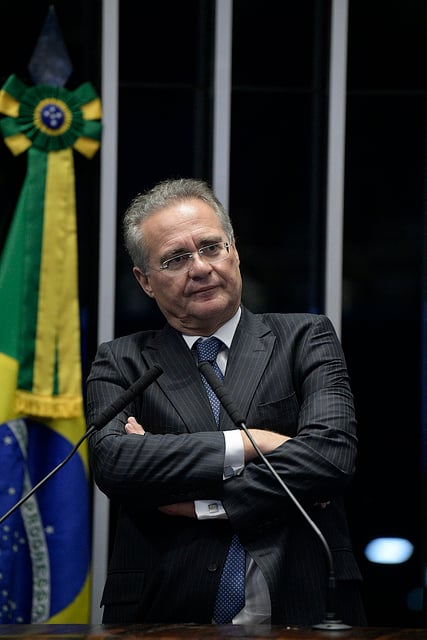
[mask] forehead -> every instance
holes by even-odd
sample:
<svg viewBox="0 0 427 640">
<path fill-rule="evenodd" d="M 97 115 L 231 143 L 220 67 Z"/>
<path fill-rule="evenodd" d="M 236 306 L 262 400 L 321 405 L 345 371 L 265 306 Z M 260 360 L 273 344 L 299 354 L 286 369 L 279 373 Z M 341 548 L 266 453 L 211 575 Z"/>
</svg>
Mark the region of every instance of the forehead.
<svg viewBox="0 0 427 640">
<path fill-rule="evenodd" d="M 220 220 L 215 211 L 204 201 L 197 199 L 190 199 L 176 202 L 151 214 L 142 224 L 146 243 L 151 246 L 155 243 L 164 249 L 175 245 L 185 247 L 186 243 L 196 243 L 199 239 L 212 237 L 213 239 L 222 237 L 223 231 Z"/>
</svg>

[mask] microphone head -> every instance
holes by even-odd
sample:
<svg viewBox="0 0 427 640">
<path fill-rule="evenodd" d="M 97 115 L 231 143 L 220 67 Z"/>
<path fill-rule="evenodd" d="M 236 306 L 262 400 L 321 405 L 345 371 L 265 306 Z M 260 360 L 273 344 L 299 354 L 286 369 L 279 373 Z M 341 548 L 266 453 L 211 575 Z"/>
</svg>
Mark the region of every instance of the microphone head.
<svg viewBox="0 0 427 640">
<path fill-rule="evenodd" d="M 96 429 L 101 429 L 111 420 L 116 416 L 163 373 L 163 369 L 157 364 L 155 364 L 143 374 L 136 381 L 105 408 L 93 421 L 91 426 Z"/>
</svg>

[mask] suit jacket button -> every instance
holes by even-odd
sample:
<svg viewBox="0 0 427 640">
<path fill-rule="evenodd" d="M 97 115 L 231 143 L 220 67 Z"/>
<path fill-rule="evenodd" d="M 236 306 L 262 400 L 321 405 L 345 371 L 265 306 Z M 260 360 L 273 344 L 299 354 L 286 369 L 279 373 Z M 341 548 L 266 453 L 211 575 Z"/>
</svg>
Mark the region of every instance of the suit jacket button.
<svg viewBox="0 0 427 640">
<path fill-rule="evenodd" d="M 209 572 L 216 572 L 218 569 L 218 565 L 217 563 L 213 563 L 209 565 L 208 566 L 207 568 Z"/>
</svg>

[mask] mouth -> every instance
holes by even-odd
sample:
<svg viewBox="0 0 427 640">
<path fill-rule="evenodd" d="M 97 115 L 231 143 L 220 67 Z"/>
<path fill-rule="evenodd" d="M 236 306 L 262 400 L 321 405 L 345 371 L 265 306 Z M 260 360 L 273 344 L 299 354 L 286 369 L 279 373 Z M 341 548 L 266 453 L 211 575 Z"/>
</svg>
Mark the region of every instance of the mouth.
<svg viewBox="0 0 427 640">
<path fill-rule="evenodd" d="M 213 286 L 208 286 L 210 287 L 205 287 L 192 291 L 191 296 L 201 296 L 212 293 L 212 292 L 216 291 L 217 287 Z"/>
</svg>

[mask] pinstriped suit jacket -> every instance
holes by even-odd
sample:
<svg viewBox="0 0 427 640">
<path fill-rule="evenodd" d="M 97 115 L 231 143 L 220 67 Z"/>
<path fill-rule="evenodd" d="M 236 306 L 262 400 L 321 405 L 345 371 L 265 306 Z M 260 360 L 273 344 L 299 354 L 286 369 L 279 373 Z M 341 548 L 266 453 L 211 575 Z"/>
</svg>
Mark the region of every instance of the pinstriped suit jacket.
<svg viewBox="0 0 427 640">
<path fill-rule="evenodd" d="M 103 598 L 104 622 L 210 623 L 216 591 L 232 529 L 237 531 L 247 550 L 262 570 L 270 590 L 273 624 L 313 624 L 324 616 L 328 569 L 327 555 L 319 539 L 291 499 L 261 461 L 249 463 L 242 474 L 223 482 L 224 439 L 218 431 L 193 356 L 179 333 L 167 325 L 162 330 L 141 332 L 100 345 L 87 383 L 87 410 L 88 424 L 125 389 L 156 362 L 164 372 L 135 402 L 89 440 L 90 461 L 97 485 L 110 498 L 116 510 L 116 529 Z M 351 624 L 366 623 L 356 590 L 360 575 L 352 551 L 342 498 L 354 471 L 357 442 L 353 400 L 343 353 L 331 323 L 326 317 L 308 314 L 253 314 L 243 307 L 241 319 L 230 349 L 224 384 L 238 406 L 248 427 L 264 428 L 287 434 L 293 438 L 267 456 L 270 462 L 325 536 L 333 555 L 335 575 L 340 586 L 335 609 Z M 166 516 L 156 509 L 160 505 L 198 499 L 222 499 L 228 520 L 200 521 L 188 518 Z M 124 434 L 124 425 L 129 415 L 134 415 L 146 429 L 145 436 Z M 223 410 L 220 419 L 221 430 L 236 428 Z M 330 502 L 325 509 L 318 502 Z"/>
</svg>

